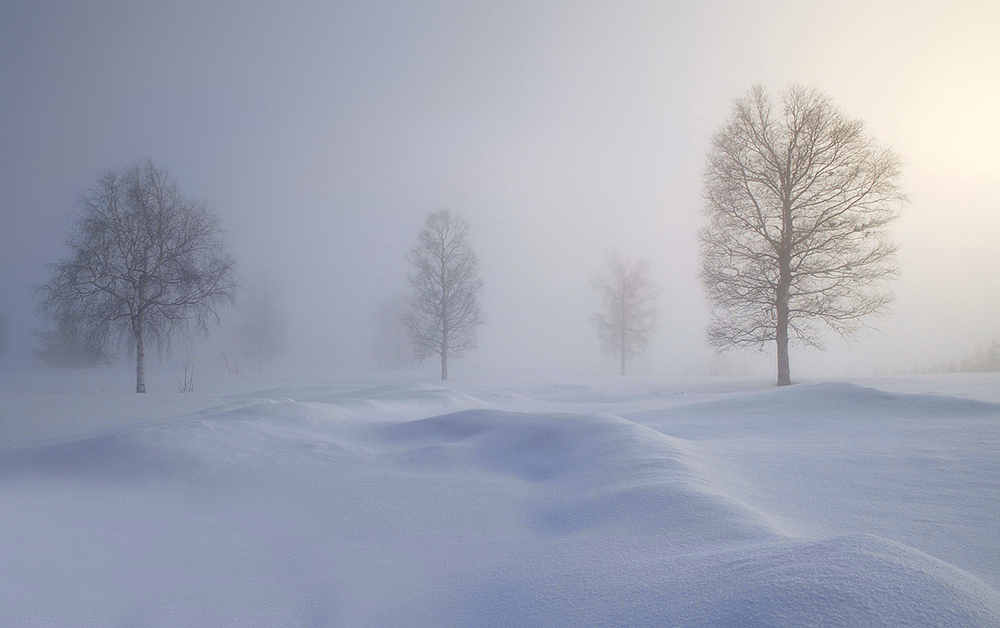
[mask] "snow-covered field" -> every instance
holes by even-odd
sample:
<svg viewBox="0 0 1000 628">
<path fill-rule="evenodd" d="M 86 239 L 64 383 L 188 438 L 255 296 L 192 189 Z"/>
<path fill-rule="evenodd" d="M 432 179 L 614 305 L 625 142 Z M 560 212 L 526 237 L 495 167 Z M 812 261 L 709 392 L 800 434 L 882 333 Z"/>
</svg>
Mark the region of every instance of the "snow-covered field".
<svg viewBox="0 0 1000 628">
<path fill-rule="evenodd" d="M 162 391 L 140 396 L 124 392 L 127 379 L 109 393 L 93 381 L 35 381 L 27 377 L 0 382 L 0 625 L 7 626 L 943 626 L 1000 626 L 1000 376 L 993 374 L 806 383 L 779 390 L 762 381 L 553 377 L 548 385 L 497 380 L 438 385 L 415 382 L 208 382 L 190 394 Z"/>
</svg>

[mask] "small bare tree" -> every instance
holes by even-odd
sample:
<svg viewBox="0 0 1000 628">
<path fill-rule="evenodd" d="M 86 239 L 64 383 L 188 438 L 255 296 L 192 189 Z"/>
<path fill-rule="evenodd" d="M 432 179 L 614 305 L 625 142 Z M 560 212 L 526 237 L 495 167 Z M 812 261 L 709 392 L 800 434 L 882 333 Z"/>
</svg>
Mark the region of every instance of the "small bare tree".
<svg viewBox="0 0 1000 628">
<path fill-rule="evenodd" d="M 182 393 L 192 392 L 195 386 L 194 381 L 194 375 L 196 358 L 193 356 L 184 360 L 183 367 L 183 376 L 178 378 L 178 391 Z"/>
<path fill-rule="evenodd" d="M 893 297 L 885 285 L 896 272 L 894 257 L 897 248 L 889 239 L 885 229 L 897 216 L 904 197 L 898 186 L 900 163 L 889 149 L 881 148 L 865 133 L 863 123 L 839 112 L 830 98 L 815 89 L 794 86 L 784 92 L 778 112 L 761 86 L 752 88 L 746 97 L 735 100 L 731 119 L 713 136 L 704 177 L 707 225 L 698 233 L 701 246 L 701 282 L 712 308 L 707 340 L 717 348 L 749 346 L 761 349 L 773 341 L 777 349 L 777 384 L 789 385 L 788 338 L 820 347 L 817 323 L 824 323 L 848 338 L 858 331 L 864 317 L 885 312 Z"/>
<path fill-rule="evenodd" d="M 241 299 L 241 316 L 238 329 L 239 338 L 245 356 L 258 360 L 259 374 L 263 374 L 263 362 L 277 357 L 284 350 L 287 330 L 287 318 L 280 305 L 281 300 L 280 289 L 269 276 L 258 280 Z"/>
<path fill-rule="evenodd" d="M 625 375 L 626 363 L 641 357 L 645 354 L 656 327 L 658 286 L 649 278 L 649 265 L 647 261 L 623 259 L 616 250 L 607 254 L 608 275 L 600 274 L 592 282 L 605 310 L 594 315 L 593 321 L 600 339 L 603 354 L 620 358 L 621 369 L 620 374 Z"/>
<path fill-rule="evenodd" d="M 416 271 L 408 277 L 412 292 L 408 325 L 416 358 L 421 360 L 435 354 L 441 357 L 441 380 L 447 380 L 448 357 L 459 357 L 467 350 L 474 348 L 477 328 L 486 321 L 478 300 L 483 284 L 478 274 L 478 260 L 468 241 L 469 224 L 464 218 L 451 214 L 446 208 L 429 214 L 415 246 L 408 258 Z"/>
<path fill-rule="evenodd" d="M 233 301 L 236 288 L 235 262 L 226 250 L 218 219 L 207 211 L 204 204 L 183 197 L 168 174 L 148 160 L 117 171 L 103 173 L 81 203 L 82 207 L 66 244 L 71 256 L 55 264 L 51 281 L 40 288 L 40 312 L 58 323 L 78 329 L 89 347 L 108 347 L 118 340 L 136 358 L 136 392 L 145 393 L 145 353 L 147 340 L 153 340 L 160 349 L 168 346 L 172 334 L 191 329 L 206 331 L 209 319 L 217 319 L 217 307 Z"/>
</svg>

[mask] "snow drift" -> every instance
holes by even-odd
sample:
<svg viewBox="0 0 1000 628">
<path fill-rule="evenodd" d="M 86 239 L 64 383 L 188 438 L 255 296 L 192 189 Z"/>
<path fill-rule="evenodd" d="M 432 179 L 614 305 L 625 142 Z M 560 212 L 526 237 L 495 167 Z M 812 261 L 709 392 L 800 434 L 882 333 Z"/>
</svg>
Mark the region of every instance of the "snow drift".
<svg viewBox="0 0 1000 628">
<path fill-rule="evenodd" d="M 409 383 L 398 385 L 283 388 L 235 396 L 213 408 L 66 441 L 0 450 L 0 622 L 6 625 L 217 626 L 804 626 L 1000 626 L 1000 594 L 981 578 L 926 551 L 868 532 L 805 537 L 790 528 L 788 514 L 741 485 L 723 452 L 753 453 L 753 442 L 732 437 L 762 431 L 790 448 L 805 447 L 798 431 L 834 436 L 844 420 L 875 422 L 884 441 L 905 423 L 967 417 L 996 421 L 998 406 L 956 398 L 901 395 L 837 384 L 735 396 L 617 416 L 614 404 L 657 403 L 658 391 L 499 391 L 481 396 Z M 996 454 L 996 431 L 983 436 L 991 444 L 977 455 Z M 568 395 L 574 412 L 548 412 Z M 502 408 L 505 399 L 515 400 L 519 413 Z M 535 396 L 538 410 L 523 411 Z"/>
</svg>

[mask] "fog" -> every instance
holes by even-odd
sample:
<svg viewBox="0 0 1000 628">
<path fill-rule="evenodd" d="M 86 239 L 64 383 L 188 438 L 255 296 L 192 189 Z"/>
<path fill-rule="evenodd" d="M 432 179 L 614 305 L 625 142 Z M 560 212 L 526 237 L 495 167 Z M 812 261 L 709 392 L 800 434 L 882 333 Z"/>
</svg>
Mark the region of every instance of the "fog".
<svg viewBox="0 0 1000 628">
<path fill-rule="evenodd" d="M 65 255 L 64 240 L 77 202 L 102 171 L 149 157 L 174 176 L 185 194 L 203 200 L 219 215 L 247 286 L 266 277 L 278 286 L 287 320 L 287 349 L 270 368 L 287 372 L 346 373 L 372 368 L 370 321 L 381 299 L 406 290 L 407 256 L 428 212 L 446 207 L 468 219 L 485 286 L 482 299 L 487 318 L 477 350 L 453 365 L 453 375 L 502 370 L 563 369 L 614 374 L 616 360 L 602 357 L 590 320 L 598 304 L 590 283 L 609 249 L 648 259 L 661 290 L 659 333 L 638 372 L 652 374 L 771 373 L 772 353 L 729 352 L 719 357 L 703 342 L 707 311 L 697 279 L 697 230 L 702 223 L 701 176 L 710 135 L 725 121 L 734 99 L 759 82 L 775 94 L 793 82 L 817 86 L 904 160 L 902 185 L 911 200 L 891 230 L 901 249 L 894 315 L 870 321 L 879 330 L 851 344 L 831 336 L 826 351 L 798 348 L 792 353 L 792 377 L 879 373 L 961 358 L 1000 336 L 1000 42 L 1000 6 L 992 2 L 906 2 L 502 3 L 348 3 L 58 2 L 13 0 L 0 7 L 0 313 L 7 318 L 6 370 L 32 364 L 30 328 L 39 326 L 32 287 L 48 280 L 48 265 Z"/>
</svg>

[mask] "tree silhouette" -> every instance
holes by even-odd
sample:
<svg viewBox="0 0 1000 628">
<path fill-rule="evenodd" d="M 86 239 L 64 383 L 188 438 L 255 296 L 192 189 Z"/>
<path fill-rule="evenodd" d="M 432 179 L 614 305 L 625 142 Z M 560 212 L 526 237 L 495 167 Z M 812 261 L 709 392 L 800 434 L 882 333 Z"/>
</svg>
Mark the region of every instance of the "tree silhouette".
<svg viewBox="0 0 1000 628">
<path fill-rule="evenodd" d="M 698 233 L 701 246 L 701 282 L 712 308 L 707 340 L 718 348 L 745 346 L 762 348 L 773 341 L 777 348 L 777 385 L 790 384 L 788 353 L 789 339 L 820 347 L 819 322 L 850 338 L 863 324 L 864 317 L 885 312 L 894 295 L 887 290 L 887 280 L 897 272 L 894 257 L 897 248 L 885 232 L 905 198 L 899 188 L 899 160 L 889 149 L 881 148 L 865 133 L 863 123 L 839 112 L 829 97 L 812 88 L 794 86 L 784 92 L 777 109 L 761 87 L 754 87 L 746 96 L 735 101 L 729 121 L 713 135 L 704 177 L 707 225 Z"/>
<path fill-rule="evenodd" d="M 136 392 L 145 393 L 145 353 L 147 340 L 153 340 L 161 350 L 175 333 L 191 329 L 205 331 L 208 320 L 217 318 L 217 307 L 233 302 L 236 288 L 235 262 L 226 250 L 218 219 L 207 211 L 205 205 L 182 196 L 168 174 L 148 160 L 117 171 L 106 171 L 86 196 L 66 244 L 71 255 L 55 264 L 52 280 L 40 288 L 40 312 L 60 325 L 79 331 L 86 347 L 107 347 L 118 341 L 136 358 Z"/>
<path fill-rule="evenodd" d="M 435 354 L 441 357 L 441 380 L 448 380 L 448 357 L 458 357 L 475 346 L 477 328 L 486 321 L 478 300 L 483 284 L 478 274 L 477 257 L 468 242 L 469 223 L 463 218 L 452 214 L 446 208 L 429 214 L 417 242 L 408 259 L 414 267 L 414 273 L 408 277 L 412 292 L 408 324 L 416 358 L 423 359 Z"/>
</svg>

